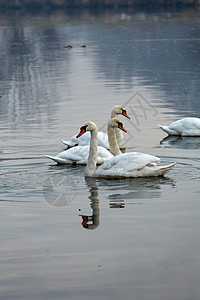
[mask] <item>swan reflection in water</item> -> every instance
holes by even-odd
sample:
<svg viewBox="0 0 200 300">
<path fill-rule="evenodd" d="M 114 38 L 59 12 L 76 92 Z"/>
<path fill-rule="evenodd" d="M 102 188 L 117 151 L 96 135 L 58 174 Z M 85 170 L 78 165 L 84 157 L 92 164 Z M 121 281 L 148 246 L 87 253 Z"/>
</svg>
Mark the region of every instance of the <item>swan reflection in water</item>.
<svg viewBox="0 0 200 300">
<path fill-rule="evenodd" d="M 92 211 L 92 215 L 87 215 L 79 214 L 82 218 L 82 226 L 86 229 L 92 230 L 97 229 L 100 224 L 100 214 L 99 199 L 98 194 L 99 188 L 102 188 L 103 193 L 110 194 L 105 198 L 109 199 L 109 208 L 125 208 L 126 205 L 138 204 L 142 204 L 144 203 L 136 200 L 140 199 L 161 198 L 162 186 L 167 184 L 173 187 L 175 184 L 171 178 L 165 177 L 160 176 L 155 178 L 150 177 L 133 179 L 118 179 L 114 180 L 100 179 L 88 177 L 85 178 L 86 184 L 88 186 L 90 194 L 89 198 L 90 200 L 90 206 Z"/>
<path fill-rule="evenodd" d="M 172 148 L 183 149 L 200 149 L 200 137 L 189 137 L 171 136 L 167 136 L 162 140 L 160 141 L 160 145 L 168 146 Z"/>
<path fill-rule="evenodd" d="M 125 179 L 113 180 L 106 183 L 101 181 L 100 185 L 105 184 L 109 193 L 108 199 L 109 199 L 111 209 L 112 208 L 117 207 L 122 208 L 126 205 L 133 204 L 141 204 L 143 203 L 136 200 L 140 200 L 156 198 L 161 198 L 162 189 L 162 185 L 166 185 L 167 184 L 173 187 L 175 184 L 173 179 L 166 177 L 161 176 L 154 178 L 150 177 L 133 179 Z"/>
<path fill-rule="evenodd" d="M 90 204 L 92 211 L 92 215 L 88 216 L 89 215 L 78 215 L 82 217 L 82 226 L 86 229 L 93 230 L 97 228 L 99 226 L 100 222 L 100 212 L 98 194 L 98 189 L 95 178 L 90 178 L 88 177 L 84 180 L 86 180 L 86 183 L 89 188 L 90 196 L 88 197 L 91 201 Z"/>
</svg>

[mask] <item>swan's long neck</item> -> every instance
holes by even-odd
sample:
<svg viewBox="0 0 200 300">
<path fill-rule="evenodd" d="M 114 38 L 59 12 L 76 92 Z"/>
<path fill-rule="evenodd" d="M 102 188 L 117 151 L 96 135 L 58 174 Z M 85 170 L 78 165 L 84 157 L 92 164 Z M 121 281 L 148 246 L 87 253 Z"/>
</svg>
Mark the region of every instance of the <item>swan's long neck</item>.
<svg viewBox="0 0 200 300">
<path fill-rule="evenodd" d="M 90 147 L 88 160 L 87 165 L 85 170 L 85 174 L 86 176 L 90 176 L 95 172 L 97 160 L 97 150 L 98 142 L 97 129 L 95 129 L 91 131 L 91 136 Z"/>
<path fill-rule="evenodd" d="M 117 118 L 118 116 L 118 114 L 116 114 L 114 107 L 111 112 L 111 120 L 113 118 Z"/>
<path fill-rule="evenodd" d="M 107 131 L 108 133 L 108 138 L 110 150 L 112 153 L 112 154 L 116 156 L 117 155 L 122 154 L 122 153 L 119 148 L 116 138 L 116 136 L 115 129 L 113 127 L 109 126 L 109 122 L 108 125 Z"/>
<path fill-rule="evenodd" d="M 126 147 L 124 139 L 124 137 L 123 133 L 120 129 L 116 128 L 115 129 L 116 136 L 117 142 L 118 144 L 120 149 L 125 149 Z M 111 112 L 111 119 L 114 118 L 118 118 L 118 113 L 117 115 L 114 109 Z"/>
<path fill-rule="evenodd" d="M 123 132 L 119 129 L 117 128 L 115 128 L 115 130 L 117 142 L 119 146 L 119 148 L 125 150 L 126 146 L 125 144 Z"/>
</svg>

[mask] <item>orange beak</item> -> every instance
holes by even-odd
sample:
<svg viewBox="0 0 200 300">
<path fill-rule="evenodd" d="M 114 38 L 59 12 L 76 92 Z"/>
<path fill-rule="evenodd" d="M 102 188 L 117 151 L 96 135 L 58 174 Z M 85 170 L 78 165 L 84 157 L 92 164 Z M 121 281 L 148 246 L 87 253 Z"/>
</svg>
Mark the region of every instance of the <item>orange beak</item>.
<svg viewBox="0 0 200 300">
<path fill-rule="evenodd" d="M 88 220 L 88 216 L 84 215 L 78 215 L 82 217 L 82 223 L 81 223 L 84 228 L 88 228 L 88 223 L 87 225 Z"/>
<path fill-rule="evenodd" d="M 129 119 L 131 119 L 127 114 L 125 109 L 124 111 L 123 109 L 122 115 L 123 115 Z"/>
<path fill-rule="evenodd" d="M 86 132 L 86 127 L 84 126 L 80 128 L 80 131 L 79 134 L 75 137 L 78 138 Z"/>
<path fill-rule="evenodd" d="M 124 128 L 122 124 L 120 124 L 119 123 L 118 128 L 125 132 L 127 132 Z"/>
</svg>

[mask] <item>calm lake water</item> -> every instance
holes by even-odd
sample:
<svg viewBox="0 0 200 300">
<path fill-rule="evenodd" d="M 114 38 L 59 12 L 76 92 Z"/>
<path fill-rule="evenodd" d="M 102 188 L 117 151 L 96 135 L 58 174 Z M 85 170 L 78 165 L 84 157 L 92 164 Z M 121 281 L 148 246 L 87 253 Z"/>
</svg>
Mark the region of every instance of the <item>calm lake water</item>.
<svg viewBox="0 0 200 300">
<path fill-rule="evenodd" d="M 167 125 L 180 118 L 188 116 L 200 117 L 200 12 L 188 10 L 179 12 L 103 11 L 98 13 L 84 11 L 67 13 L 62 11 L 27 13 L 21 11 L 0 13 L 0 131 L 1 135 L 0 156 L 1 177 L 0 186 L 0 262 L 0 299 L 45 299 L 148 300 L 200 300 L 200 244 L 199 240 L 200 212 L 200 138 L 166 138 L 166 134 L 159 129 L 157 124 Z M 127 151 L 141 151 L 161 157 L 163 164 L 175 161 L 176 165 L 165 177 L 115 180 L 85 179 L 83 166 L 58 166 L 46 158 L 44 154 L 55 155 L 65 149 L 59 139 L 67 139 L 78 132 L 81 125 L 88 120 L 95 121 L 99 129 L 106 130 L 106 123 L 110 116 L 111 108 L 117 104 L 124 105 L 132 120 L 121 118 L 127 131 L 126 137 Z M 90 221 L 87 227 L 85 215 Z M 64 48 L 72 44 L 72 49 Z"/>
</svg>

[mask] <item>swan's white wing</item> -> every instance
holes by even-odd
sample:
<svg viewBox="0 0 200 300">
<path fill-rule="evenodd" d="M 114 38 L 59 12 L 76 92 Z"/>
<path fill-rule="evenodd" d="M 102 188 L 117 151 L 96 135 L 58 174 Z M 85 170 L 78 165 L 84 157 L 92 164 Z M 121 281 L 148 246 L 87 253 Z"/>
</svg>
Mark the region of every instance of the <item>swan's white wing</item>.
<svg viewBox="0 0 200 300">
<path fill-rule="evenodd" d="M 90 143 L 90 132 L 86 132 L 86 133 L 78 138 L 77 139 L 75 134 L 69 141 L 61 140 L 63 143 L 69 147 L 73 147 L 77 145 L 82 146 L 91 144 Z M 108 137 L 106 133 L 102 132 L 98 132 L 98 146 L 101 146 L 107 149 L 109 149 Z"/>
<path fill-rule="evenodd" d="M 169 125 L 169 128 L 173 130 L 176 130 L 179 134 L 183 136 L 184 135 L 192 136 L 196 135 L 200 135 L 200 119 L 198 118 L 194 118 L 190 117 L 192 118 L 186 118 L 176 121 Z"/>
<path fill-rule="evenodd" d="M 88 162 L 87 161 L 89 150 L 89 146 L 76 146 L 78 147 L 71 148 L 62 152 L 57 155 L 57 157 L 63 159 L 72 163 L 76 162 L 76 163 L 80 164 L 84 164 Z"/>
<path fill-rule="evenodd" d="M 143 167 L 152 163 L 157 163 L 161 160 L 158 157 L 147 154 L 142 153 L 138 152 L 129 152 L 131 153 L 126 153 L 118 155 L 107 161 L 100 167 L 97 169 L 103 169 L 107 170 L 112 168 L 113 169 L 121 169 L 129 171 L 130 170 L 143 168 Z"/>
<path fill-rule="evenodd" d="M 97 148 L 97 164 L 100 165 L 110 159 L 114 157 L 114 156 L 110 151 L 103 147 L 99 146 Z"/>
<path fill-rule="evenodd" d="M 79 146 L 71 148 L 60 153 L 56 156 L 55 157 L 49 156 L 45 156 L 53 160 L 58 163 L 67 164 L 71 164 L 75 163 L 80 164 L 86 164 L 87 162 L 89 151 L 89 145 L 87 146 Z"/>
<path fill-rule="evenodd" d="M 108 137 L 107 133 L 102 132 L 98 132 L 98 146 L 105 147 L 103 148 L 109 149 L 109 146 Z"/>
<path fill-rule="evenodd" d="M 83 164 L 83 165 L 87 164 L 89 154 L 89 150 L 90 146 L 88 145 L 84 146 L 79 146 L 71 148 L 60 153 L 56 156 L 54 157 L 47 155 L 46 156 L 46 157 L 51 159 L 58 163 L 63 164 L 72 164 L 74 163 L 79 164 Z M 108 159 L 112 158 L 114 156 L 108 150 L 102 147 L 98 146 L 97 151 L 97 164 L 101 164 L 105 162 Z"/>
<path fill-rule="evenodd" d="M 77 145 L 82 146 L 89 145 L 90 143 L 90 132 L 86 132 L 86 133 L 78 138 L 76 138 L 76 135 L 72 136 L 69 141 L 61 140 L 64 144 L 70 147 L 73 147 Z"/>
<path fill-rule="evenodd" d="M 155 176 L 162 175 L 171 169 L 175 165 L 173 164 L 166 166 L 157 166 L 157 164 L 160 160 L 159 158 L 154 156 L 142 153 L 136 152 L 130 152 L 132 153 L 127 153 L 116 156 L 110 159 L 104 163 L 96 170 L 95 174 L 96 176 L 105 177 L 136 177 L 151 176 Z"/>
</svg>

